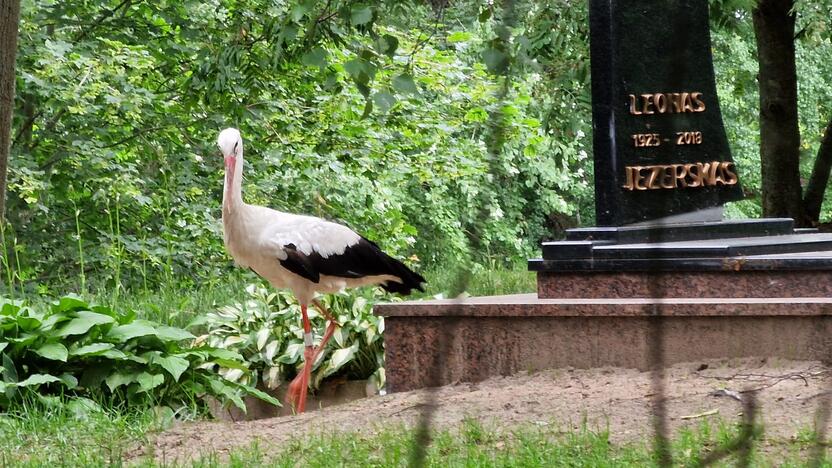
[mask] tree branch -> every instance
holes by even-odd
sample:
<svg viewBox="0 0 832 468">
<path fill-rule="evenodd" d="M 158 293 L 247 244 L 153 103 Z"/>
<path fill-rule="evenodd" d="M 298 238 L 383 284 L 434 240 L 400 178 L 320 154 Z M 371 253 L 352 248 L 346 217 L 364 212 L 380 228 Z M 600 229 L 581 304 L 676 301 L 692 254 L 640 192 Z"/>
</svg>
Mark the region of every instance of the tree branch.
<svg viewBox="0 0 832 468">
<path fill-rule="evenodd" d="M 819 222 L 820 213 L 826 189 L 832 168 L 832 118 L 827 125 L 816 157 L 814 163 L 813 169 L 804 196 L 804 203 L 806 214 L 809 220 L 816 224 Z"/>
<path fill-rule="evenodd" d="M 83 30 L 74 38 L 74 42 L 78 42 L 85 38 L 88 34 L 96 28 L 102 23 L 113 15 L 122 8 L 131 4 L 132 0 L 123 0 L 121 3 L 112 9 L 106 11 L 99 15 L 89 27 Z"/>
</svg>

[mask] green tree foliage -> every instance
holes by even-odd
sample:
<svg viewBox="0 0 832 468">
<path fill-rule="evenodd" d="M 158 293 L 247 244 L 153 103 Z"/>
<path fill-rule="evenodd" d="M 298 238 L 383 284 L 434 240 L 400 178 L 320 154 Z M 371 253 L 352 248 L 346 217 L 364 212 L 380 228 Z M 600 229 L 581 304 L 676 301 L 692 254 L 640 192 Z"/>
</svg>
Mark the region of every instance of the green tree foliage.
<svg viewBox="0 0 832 468">
<path fill-rule="evenodd" d="M 196 283 L 216 278 L 229 266 L 221 245 L 218 219 L 222 168 L 213 145 L 218 130 L 231 125 L 240 127 L 247 141 L 247 176 L 245 190 L 248 201 L 344 221 L 399 255 L 427 265 L 469 258 L 480 263 L 490 257 L 503 261 L 530 254 L 540 239 L 551 234 L 547 219 L 573 219 L 587 203 L 588 123 L 575 121 L 574 128 L 564 132 L 558 120 L 571 112 L 551 112 L 537 100 L 547 82 L 540 73 L 515 73 L 509 83 L 490 73 L 482 54 L 493 49 L 496 20 L 477 5 L 459 5 L 460 20 L 450 21 L 428 6 L 401 3 L 220 1 L 140 2 L 127 0 L 104 2 L 23 2 L 10 212 L 19 260 L 22 279 L 75 277 L 83 254 L 86 268 L 117 281 L 150 282 L 167 277 L 185 277 Z M 494 145 L 494 118 L 499 118 L 500 145 Z M 547 39 L 539 37 L 532 47 L 543 48 Z"/>
<path fill-rule="evenodd" d="M 712 2 L 712 14 L 715 26 L 712 31 L 718 90 L 728 135 L 748 199 L 731 207 L 733 215 L 758 217 L 762 215 L 762 181 L 760 171 L 760 128 L 758 118 L 759 97 L 757 52 L 750 12 L 757 2 L 742 0 L 727 0 L 723 2 Z M 803 1 L 796 3 L 795 49 L 798 85 L 798 124 L 801 137 L 799 159 L 799 181 L 804 190 L 807 185 L 827 126 L 832 118 L 832 90 L 832 63 L 828 59 L 832 54 L 832 32 L 829 27 L 830 5 L 825 2 Z M 819 217 L 811 216 L 813 221 L 829 222 L 832 211 L 832 200 L 827 192 Z"/>
<path fill-rule="evenodd" d="M 93 277 L 131 285 L 174 279 L 196 283 L 219 280 L 232 267 L 222 248 L 218 221 L 222 166 L 213 143 L 220 128 L 240 126 L 247 144 L 246 201 L 344 221 L 396 254 L 424 267 L 449 263 L 499 263 L 534 254 L 540 239 L 557 236 L 562 228 L 593 223 L 587 2 L 568 0 L 505 2 L 398 2 L 229 0 L 158 2 L 115 0 L 100 2 L 29 0 L 22 3 L 9 204 L 10 232 L 6 232 L 5 269 L 28 285 Z M 732 206 L 733 216 L 760 215 L 759 138 L 756 52 L 750 14 L 753 0 L 712 1 L 712 32 L 719 90 L 728 134 L 750 199 Z M 808 178 L 824 127 L 830 116 L 830 39 L 827 4 L 798 2 L 797 49 L 802 178 Z M 830 217 L 827 203 L 820 217 Z"/>
</svg>

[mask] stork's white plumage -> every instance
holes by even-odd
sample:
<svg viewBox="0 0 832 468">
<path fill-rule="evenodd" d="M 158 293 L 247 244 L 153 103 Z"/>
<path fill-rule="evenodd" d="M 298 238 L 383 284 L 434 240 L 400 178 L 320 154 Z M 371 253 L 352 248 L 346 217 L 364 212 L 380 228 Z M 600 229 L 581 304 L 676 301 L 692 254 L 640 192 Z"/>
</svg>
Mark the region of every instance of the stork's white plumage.
<svg viewBox="0 0 832 468">
<path fill-rule="evenodd" d="M 230 127 L 220 133 L 217 143 L 225 159 L 226 172 L 224 186 L 222 212 L 225 247 L 238 265 L 252 269 L 275 287 L 291 289 L 301 305 L 306 345 L 304 370 L 290 385 L 288 395 L 290 402 L 295 403 L 298 413 L 303 411 L 311 366 L 334 331 L 336 324 L 326 309 L 314 298 L 317 293 L 332 293 L 343 289 L 368 285 L 378 285 L 388 291 L 407 295 L 414 289 L 421 289 L 425 279 L 400 262 L 381 251 L 377 245 L 345 226 L 314 217 L 281 212 L 265 207 L 246 204 L 242 201 L 243 142 L 239 131 Z M 330 322 L 318 348 L 312 350 L 312 334 L 306 311 L 308 304 L 315 304 Z"/>
</svg>

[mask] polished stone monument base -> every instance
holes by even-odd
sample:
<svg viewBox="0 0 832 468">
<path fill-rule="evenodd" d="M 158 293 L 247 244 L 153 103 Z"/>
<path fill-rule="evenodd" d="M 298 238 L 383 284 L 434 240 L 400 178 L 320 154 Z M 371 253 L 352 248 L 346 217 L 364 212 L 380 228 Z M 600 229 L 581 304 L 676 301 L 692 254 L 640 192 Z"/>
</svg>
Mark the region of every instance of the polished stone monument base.
<svg viewBox="0 0 832 468">
<path fill-rule="evenodd" d="M 387 390 L 394 392 L 464 381 L 479 381 L 492 376 L 563 367 L 588 368 L 610 366 L 644 369 L 650 368 L 650 343 L 656 339 L 656 320 L 660 321 L 665 365 L 715 358 L 774 357 L 802 360 L 828 360 L 832 342 L 832 297 L 663 298 L 541 299 L 532 294 L 450 300 L 418 301 L 378 305 L 375 312 L 385 317 L 385 335 Z M 599 284 L 588 284 L 589 289 Z"/>
<path fill-rule="evenodd" d="M 832 324 L 832 235 L 794 228 L 792 219 L 746 220 L 569 229 L 563 241 L 542 243 L 543 258 L 529 260 L 529 268 L 538 274 L 538 294 L 473 298 L 464 300 L 419 301 L 378 305 L 375 312 L 385 317 L 386 372 L 389 391 L 401 391 L 437 384 L 480 380 L 490 376 L 561 367 L 621 366 L 648 369 L 650 344 L 661 342 L 665 365 L 711 358 L 778 357 L 792 359 L 831 360 Z"/>
</svg>

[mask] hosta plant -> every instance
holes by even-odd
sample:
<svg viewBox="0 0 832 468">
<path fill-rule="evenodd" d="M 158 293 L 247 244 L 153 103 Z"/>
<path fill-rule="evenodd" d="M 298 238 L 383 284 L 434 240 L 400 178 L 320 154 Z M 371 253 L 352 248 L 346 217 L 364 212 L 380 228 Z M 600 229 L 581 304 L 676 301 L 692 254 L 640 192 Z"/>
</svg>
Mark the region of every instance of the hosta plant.
<svg viewBox="0 0 832 468">
<path fill-rule="evenodd" d="M 239 369 L 218 364 L 220 374 L 229 380 L 254 386 L 262 382 L 266 388 L 274 389 L 298 373 L 303 364 L 303 332 L 300 319 L 300 307 L 291 293 L 283 291 L 272 292 L 260 286 L 250 285 L 246 289 L 249 298 L 243 302 L 223 307 L 192 322 L 188 328 L 199 328 L 205 331 L 195 342 L 235 352 L 243 356 L 250 372 L 246 374 Z M 383 318 L 372 315 L 372 304 L 382 297 L 382 292 L 374 290 L 365 290 L 323 296 L 319 298 L 337 320 L 338 325 L 332 339 L 314 364 L 310 385 L 316 389 L 326 378 L 371 379 L 380 389 L 384 384 Z M 308 313 L 315 335 L 315 345 L 319 344 L 327 321 L 314 307 L 309 307 Z"/>
<path fill-rule="evenodd" d="M 230 401 L 245 411 L 242 396 L 249 394 L 279 405 L 275 399 L 255 389 L 217 374 L 211 368 L 217 365 L 235 369 L 243 376 L 248 370 L 240 355 L 233 350 L 216 348 L 205 345 L 191 346 L 194 336 L 185 330 L 139 319 L 132 312 L 120 313 L 106 306 L 89 304 L 77 296 L 66 296 L 44 308 L 34 307 L 19 301 L 0 298 L 0 409 L 13 406 L 21 392 L 35 391 L 38 395 L 65 394 L 89 397 L 104 397 L 111 401 L 128 401 L 150 400 L 157 404 L 176 406 L 198 402 L 204 395 L 211 395 L 223 401 Z"/>
</svg>

